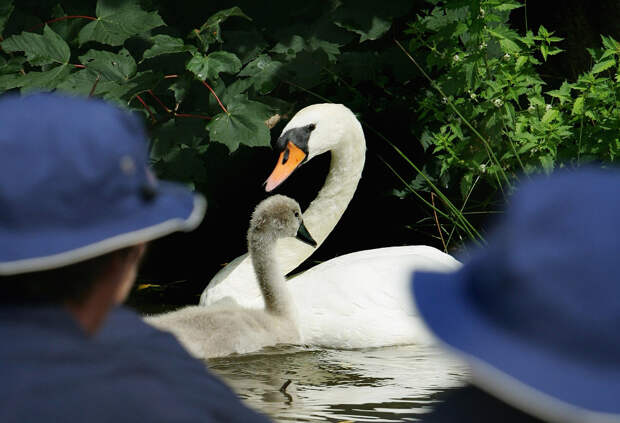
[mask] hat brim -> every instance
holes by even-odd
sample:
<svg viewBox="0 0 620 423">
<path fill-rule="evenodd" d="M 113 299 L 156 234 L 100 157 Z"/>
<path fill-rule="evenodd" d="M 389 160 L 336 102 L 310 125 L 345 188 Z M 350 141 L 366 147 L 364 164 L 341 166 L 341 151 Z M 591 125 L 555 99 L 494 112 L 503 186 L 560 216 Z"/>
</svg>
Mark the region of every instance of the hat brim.
<svg viewBox="0 0 620 423">
<path fill-rule="evenodd" d="M 479 309 L 467 291 L 465 271 L 459 271 L 451 274 L 416 272 L 412 287 L 417 308 L 425 323 L 438 340 L 469 364 L 473 383 L 518 408 L 545 420 L 568 422 L 620 422 L 620 403 L 617 396 L 620 391 L 620 369 L 610 364 L 580 361 L 577 354 L 567 354 L 519 337 L 491 321 Z"/>
<path fill-rule="evenodd" d="M 159 181 L 156 194 L 151 200 L 144 200 L 138 196 L 122 206 L 127 212 L 122 216 L 112 216 L 108 219 L 81 227 L 72 227 L 69 223 L 62 227 L 54 227 L 44 231 L 29 231 L 22 228 L 3 234 L 2 242 L 10 246 L 13 253 L 10 259 L 0 257 L 0 275 L 9 275 L 47 270 L 76 263 L 123 248 L 156 239 L 177 231 L 190 231 L 197 227 L 203 219 L 206 208 L 206 201 L 202 195 L 193 193 L 180 184 L 163 181 Z"/>
</svg>

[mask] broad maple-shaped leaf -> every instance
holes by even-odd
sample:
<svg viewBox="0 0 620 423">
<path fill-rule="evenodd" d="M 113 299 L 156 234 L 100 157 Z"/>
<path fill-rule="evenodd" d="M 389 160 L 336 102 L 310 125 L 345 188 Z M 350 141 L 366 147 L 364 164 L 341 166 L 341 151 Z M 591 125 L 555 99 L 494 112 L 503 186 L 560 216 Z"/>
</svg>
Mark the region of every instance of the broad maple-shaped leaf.
<svg viewBox="0 0 620 423">
<path fill-rule="evenodd" d="M 116 82 L 97 79 L 98 73 L 88 69 L 83 69 L 73 73 L 59 84 L 56 88 L 60 91 L 72 94 L 87 96 L 93 91 L 93 95 L 100 96 L 118 87 Z"/>
<path fill-rule="evenodd" d="M 89 41 L 95 41 L 114 46 L 120 46 L 129 38 L 165 24 L 157 12 L 148 12 L 142 9 L 137 2 L 130 0 L 98 0 L 96 8 L 96 13 L 97 19 L 85 25 L 79 33 L 78 38 L 80 46 Z"/>
<path fill-rule="evenodd" d="M 248 100 L 246 96 L 241 95 L 237 97 L 227 105 L 228 113 L 221 113 L 217 115 L 208 123 L 206 127 L 212 140 L 226 145 L 231 152 L 235 151 L 241 143 L 252 147 L 263 146 L 270 147 L 270 137 L 269 130 L 265 122 L 273 114 L 273 109 L 262 103 Z"/>
<path fill-rule="evenodd" d="M 239 74 L 239 76 L 246 76 L 250 77 L 255 88 L 261 94 L 267 94 L 275 88 L 279 82 L 279 77 L 283 64 L 280 62 L 272 60 L 269 56 L 263 54 L 258 57 L 247 65 Z"/>
<path fill-rule="evenodd" d="M 151 41 L 155 44 L 143 53 L 143 60 L 155 57 L 164 54 L 170 54 L 188 52 L 196 52 L 196 47 L 192 45 L 186 45 L 182 39 L 169 36 L 170 35 L 159 34 L 151 37 Z"/>
<path fill-rule="evenodd" d="M 17 77 L 13 75 L 3 75 L 0 84 L 0 89 L 8 90 L 13 88 L 22 87 L 22 93 L 33 91 L 49 91 L 55 89 L 70 73 L 72 67 L 64 63 L 63 65 L 57 66 L 49 70 L 40 72 L 34 71 L 29 72 L 25 75 L 15 74 Z"/>
<path fill-rule="evenodd" d="M 1 43 L 3 50 L 9 53 L 23 51 L 29 63 L 36 66 L 54 64 L 54 63 L 67 64 L 70 58 L 70 49 L 66 42 L 50 28 L 46 25 L 42 35 L 30 32 L 24 32 L 19 35 L 15 35 L 10 37 Z"/>
<path fill-rule="evenodd" d="M 149 70 L 137 74 L 127 81 L 112 89 L 103 97 L 106 99 L 113 100 L 122 99 L 128 101 L 132 99 L 136 95 L 154 88 L 157 84 L 157 83 L 163 79 L 163 74 Z"/>
<path fill-rule="evenodd" d="M 186 68 L 193 73 L 201 80 L 208 79 L 212 81 L 218 78 L 220 72 L 224 72 L 234 74 L 240 71 L 242 65 L 241 62 L 237 56 L 231 53 L 223 51 L 217 51 L 206 56 L 199 54 L 194 54 L 193 58 L 187 63 Z"/>
<path fill-rule="evenodd" d="M 107 80 L 121 83 L 127 81 L 136 73 L 137 67 L 135 60 L 126 49 L 122 49 L 118 54 L 101 50 L 90 50 L 84 55 L 79 57 L 80 62 L 90 70 L 99 73 Z"/>
<path fill-rule="evenodd" d="M 241 17 L 251 21 L 252 19 L 244 13 L 239 7 L 236 6 L 229 9 L 222 10 L 209 17 L 205 23 L 199 29 L 194 31 L 191 35 L 198 36 L 206 36 L 207 42 L 210 44 L 216 41 L 223 42 L 221 35 L 221 25 L 224 21 L 233 16 Z"/>
</svg>

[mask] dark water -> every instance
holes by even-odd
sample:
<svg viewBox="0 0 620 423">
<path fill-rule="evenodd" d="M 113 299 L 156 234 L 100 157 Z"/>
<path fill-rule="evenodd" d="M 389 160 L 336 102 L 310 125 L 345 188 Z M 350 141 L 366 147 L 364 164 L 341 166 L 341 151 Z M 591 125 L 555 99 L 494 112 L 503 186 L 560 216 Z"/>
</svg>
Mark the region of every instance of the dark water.
<svg viewBox="0 0 620 423">
<path fill-rule="evenodd" d="M 207 363 L 211 370 L 220 375 L 239 395 L 247 405 L 268 415 L 275 421 L 288 422 L 292 421 L 375 422 L 415 421 L 420 414 L 428 411 L 433 401 L 433 396 L 439 392 L 462 384 L 466 375 L 465 367 L 435 347 L 417 345 L 359 350 L 312 349 L 292 346 L 273 347 L 254 354 L 213 359 Z M 279 390 L 287 380 L 292 380 L 284 393 Z"/>
</svg>

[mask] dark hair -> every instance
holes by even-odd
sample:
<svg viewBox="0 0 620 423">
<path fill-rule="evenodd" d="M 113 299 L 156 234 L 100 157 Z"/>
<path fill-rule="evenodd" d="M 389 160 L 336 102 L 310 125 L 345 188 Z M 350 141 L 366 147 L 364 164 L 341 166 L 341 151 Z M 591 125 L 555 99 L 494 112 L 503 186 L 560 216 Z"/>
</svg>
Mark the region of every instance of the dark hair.
<svg viewBox="0 0 620 423">
<path fill-rule="evenodd" d="M 112 260 L 120 255 L 126 255 L 135 247 L 128 247 L 78 263 L 54 269 L 7 276 L 0 276 L 0 303 L 6 304 L 11 303 L 61 304 L 67 302 L 81 302 L 91 290 L 104 270 Z"/>
</svg>

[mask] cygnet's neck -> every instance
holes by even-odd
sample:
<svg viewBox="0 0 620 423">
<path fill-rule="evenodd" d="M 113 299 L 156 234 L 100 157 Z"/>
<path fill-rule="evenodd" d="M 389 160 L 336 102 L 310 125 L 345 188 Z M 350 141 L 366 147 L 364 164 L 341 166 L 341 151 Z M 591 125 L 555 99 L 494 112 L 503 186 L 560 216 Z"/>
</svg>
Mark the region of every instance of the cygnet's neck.
<svg viewBox="0 0 620 423">
<path fill-rule="evenodd" d="M 267 231 L 253 230 L 248 234 L 248 248 L 254 269 L 265 303 L 265 310 L 270 313 L 276 315 L 290 317 L 294 317 L 294 308 L 293 299 L 286 285 L 284 275 L 278 264 L 276 257 L 276 237 Z"/>
</svg>

